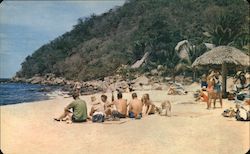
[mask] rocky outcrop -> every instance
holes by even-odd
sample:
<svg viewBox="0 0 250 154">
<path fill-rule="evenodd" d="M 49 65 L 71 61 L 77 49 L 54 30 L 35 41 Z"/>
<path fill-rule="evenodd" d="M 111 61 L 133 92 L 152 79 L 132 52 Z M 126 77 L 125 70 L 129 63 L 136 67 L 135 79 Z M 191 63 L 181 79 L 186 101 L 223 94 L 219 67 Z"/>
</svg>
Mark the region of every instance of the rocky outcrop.
<svg viewBox="0 0 250 154">
<path fill-rule="evenodd" d="M 124 80 L 123 76 L 118 75 L 105 77 L 103 80 L 80 81 L 66 80 L 67 79 L 61 77 L 57 77 L 53 74 L 47 74 L 43 76 L 39 76 L 37 75 L 29 79 L 20 78 L 16 77 L 13 78 L 12 81 L 17 82 L 25 82 L 34 84 L 57 85 L 63 86 L 62 87 L 63 92 L 64 91 L 68 91 L 70 95 L 75 89 L 76 91 L 76 83 L 80 89 L 81 94 L 91 94 L 99 92 L 107 92 L 116 91 L 125 92 L 129 92 L 133 90 L 167 90 L 168 88 L 167 82 L 171 81 L 173 79 L 169 77 L 162 77 L 161 75 L 157 75 L 165 68 L 163 66 L 159 65 L 155 70 L 147 75 L 146 74 L 138 76 L 133 80 Z M 176 77 L 176 80 L 182 83 L 185 82 L 190 82 L 191 80 L 190 78 L 179 76 L 180 77 Z M 48 89 L 42 89 L 45 91 Z M 154 75 L 151 74 L 153 73 Z"/>
</svg>

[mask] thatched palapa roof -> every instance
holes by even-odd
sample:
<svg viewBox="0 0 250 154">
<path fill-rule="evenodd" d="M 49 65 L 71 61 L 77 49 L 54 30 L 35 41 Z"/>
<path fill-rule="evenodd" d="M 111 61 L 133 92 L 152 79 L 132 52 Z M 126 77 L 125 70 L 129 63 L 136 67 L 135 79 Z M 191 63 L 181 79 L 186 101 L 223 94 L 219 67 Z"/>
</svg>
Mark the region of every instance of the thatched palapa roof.
<svg viewBox="0 0 250 154">
<path fill-rule="evenodd" d="M 205 65 L 220 65 L 225 62 L 225 63 L 244 66 L 249 66 L 250 64 L 250 57 L 238 49 L 234 48 L 236 47 L 226 46 L 218 46 L 207 52 L 202 55 L 196 59 L 192 65 L 192 67 L 200 66 Z"/>
</svg>

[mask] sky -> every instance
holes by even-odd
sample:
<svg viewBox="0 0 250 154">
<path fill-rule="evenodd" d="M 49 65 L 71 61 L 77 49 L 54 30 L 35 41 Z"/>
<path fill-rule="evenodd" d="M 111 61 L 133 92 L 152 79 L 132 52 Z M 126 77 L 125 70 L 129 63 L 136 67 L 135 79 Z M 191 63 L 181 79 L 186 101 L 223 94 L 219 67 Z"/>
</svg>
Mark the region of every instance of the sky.
<svg viewBox="0 0 250 154">
<path fill-rule="evenodd" d="M 122 6 L 125 1 L 123 0 L 82 1 L 37 1 L 12 1 L 4 0 L 0 5 L 0 78 L 9 78 L 14 76 L 17 71 L 21 69 L 21 64 L 27 56 L 32 54 L 36 50 L 44 44 L 48 43 L 53 40 L 57 37 L 71 30 L 73 26 L 77 23 L 77 18 L 88 17 L 92 14 L 100 15 L 101 14 L 116 6 Z"/>
</svg>

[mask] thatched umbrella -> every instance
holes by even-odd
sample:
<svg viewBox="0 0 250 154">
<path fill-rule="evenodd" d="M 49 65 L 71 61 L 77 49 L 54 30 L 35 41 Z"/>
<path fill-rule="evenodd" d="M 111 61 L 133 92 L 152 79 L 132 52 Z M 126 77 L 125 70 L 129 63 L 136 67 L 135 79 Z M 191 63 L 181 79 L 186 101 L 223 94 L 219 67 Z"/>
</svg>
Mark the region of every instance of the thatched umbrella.
<svg viewBox="0 0 250 154">
<path fill-rule="evenodd" d="M 192 67 L 202 66 L 211 65 L 220 65 L 222 68 L 222 89 L 223 95 L 225 98 L 226 94 L 226 85 L 227 67 L 228 65 L 239 66 L 249 66 L 250 64 L 250 57 L 238 49 L 228 46 L 218 46 L 207 52 L 206 52 L 195 60 L 192 65 Z"/>
</svg>

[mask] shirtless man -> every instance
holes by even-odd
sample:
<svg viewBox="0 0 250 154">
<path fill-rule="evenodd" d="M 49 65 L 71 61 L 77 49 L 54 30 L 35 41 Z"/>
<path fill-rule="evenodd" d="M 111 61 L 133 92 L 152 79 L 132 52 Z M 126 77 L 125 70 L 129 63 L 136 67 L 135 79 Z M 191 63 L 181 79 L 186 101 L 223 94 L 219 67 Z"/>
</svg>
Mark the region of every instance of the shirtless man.
<svg viewBox="0 0 250 154">
<path fill-rule="evenodd" d="M 142 117 L 142 104 L 141 99 L 140 101 L 137 97 L 137 94 L 135 93 L 132 94 L 132 99 L 129 104 L 129 116 L 130 118 L 141 119 Z"/>
<path fill-rule="evenodd" d="M 114 111 L 112 111 L 112 116 L 115 118 L 126 118 L 127 112 L 127 100 L 126 100 L 122 98 L 122 94 L 120 91 L 117 95 L 117 97 L 118 99 L 113 102 L 115 106 L 116 110 Z"/>
<path fill-rule="evenodd" d="M 145 104 L 146 109 L 144 115 L 154 114 L 156 109 L 156 107 L 151 101 L 149 97 L 149 94 L 144 94 L 142 98 L 142 102 L 144 106 Z"/>
</svg>

